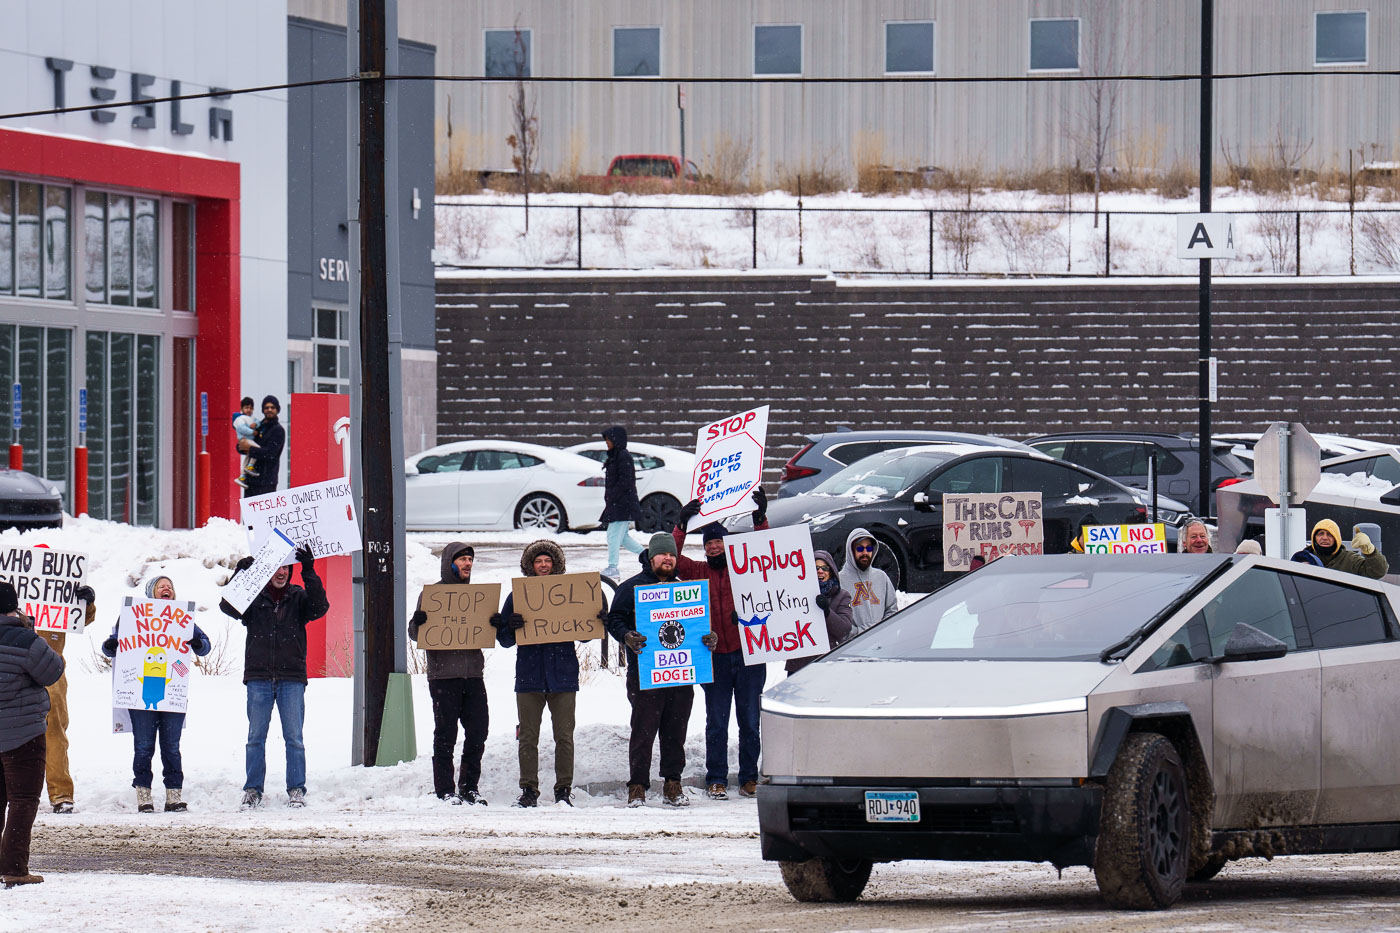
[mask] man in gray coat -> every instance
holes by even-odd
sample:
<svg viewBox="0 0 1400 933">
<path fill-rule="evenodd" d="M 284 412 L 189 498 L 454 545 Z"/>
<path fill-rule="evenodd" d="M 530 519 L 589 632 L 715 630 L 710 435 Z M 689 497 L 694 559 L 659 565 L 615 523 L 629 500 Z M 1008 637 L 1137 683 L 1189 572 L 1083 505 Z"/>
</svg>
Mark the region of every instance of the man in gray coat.
<svg viewBox="0 0 1400 933">
<path fill-rule="evenodd" d="M 7 582 L 0 582 L 0 879 L 6 888 L 43 882 L 43 877 L 28 872 L 31 834 L 45 777 L 47 720 L 51 702 L 46 687 L 58 681 L 64 670 L 64 660 L 35 632 L 29 619 L 19 612 L 16 590 Z"/>
<path fill-rule="evenodd" d="M 857 527 L 847 537 L 845 561 L 839 573 L 840 586 L 851 596 L 850 604 L 854 621 L 851 630 L 851 638 L 898 611 L 897 594 L 894 586 L 885 573 L 872 564 L 881 545 L 867 529 Z"/>
</svg>

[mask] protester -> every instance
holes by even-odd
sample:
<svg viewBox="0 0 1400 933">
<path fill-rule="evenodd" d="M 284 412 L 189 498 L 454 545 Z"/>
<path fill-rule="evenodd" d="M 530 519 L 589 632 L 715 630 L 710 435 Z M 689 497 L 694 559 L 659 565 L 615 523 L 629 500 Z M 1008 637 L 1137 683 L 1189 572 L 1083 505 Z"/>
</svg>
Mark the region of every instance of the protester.
<svg viewBox="0 0 1400 933">
<path fill-rule="evenodd" d="M 43 877 L 29 872 L 31 835 L 45 774 L 46 722 L 50 707 L 49 686 L 57 682 L 64 672 L 64 659 L 33 631 L 32 624 L 19 610 L 16 590 L 9 582 L 0 582 L 0 879 L 7 889 L 17 885 L 42 883 Z"/>
<path fill-rule="evenodd" d="M 702 529 L 705 562 L 677 555 L 676 576 L 683 580 L 709 580 L 709 589 L 713 670 L 713 681 L 703 685 L 706 714 L 706 795 L 712 799 L 728 799 L 728 741 L 731 704 L 739 725 L 739 767 L 737 775 L 740 795 L 750 797 L 756 794 L 761 743 L 760 730 L 760 701 L 766 679 L 766 664 L 745 665 L 729 574 L 724 541 L 726 532 L 723 526 L 713 522 Z M 684 507 L 672 535 L 678 550 L 683 549 L 687 524 L 701 509 L 700 499 L 694 499 Z M 756 484 L 753 490 L 754 509 L 752 515 L 755 530 L 767 530 L 766 493 Z"/>
<path fill-rule="evenodd" d="M 1262 555 L 1263 551 L 1259 543 L 1252 539 L 1244 539 L 1236 548 L 1235 553 L 1241 555 Z"/>
<path fill-rule="evenodd" d="M 834 649 L 849 638 L 853 625 L 853 614 L 850 595 L 842 588 L 834 567 L 835 563 L 830 553 L 824 550 L 818 550 L 813 554 L 819 591 L 815 604 L 824 612 L 828 638 L 829 648 Z M 815 655 L 786 661 L 785 670 L 790 676 L 815 660 Z"/>
<path fill-rule="evenodd" d="M 244 497 L 251 497 L 276 491 L 279 480 L 280 460 L 285 444 L 285 431 L 279 420 L 280 402 L 274 395 L 267 395 L 263 400 L 262 406 L 263 420 L 258 426 L 256 444 L 245 438 L 239 438 L 236 448 L 247 457 L 247 462 L 256 469 L 257 475 L 247 481 Z"/>
<path fill-rule="evenodd" d="M 647 547 L 640 555 L 641 571 L 621 583 L 617 588 L 606 623 L 608 633 L 629 647 L 626 689 L 632 709 L 630 721 L 628 807 L 644 806 L 649 779 L 653 744 L 660 736 L 660 774 L 663 779 L 663 803 L 677 807 L 690 805 L 680 783 L 685 763 L 684 743 L 693 701 L 693 686 L 687 685 L 640 690 L 637 655 L 646 647 L 647 637 L 636 630 L 635 588 L 674 581 L 677 551 L 673 536 L 660 531 L 651 537 Z"/>
<path fill-rule="evenodd" d="M 239 476 L 234 482 L 245 489 L 250 482 L 256 482 L 257 467 L 251 456 L 251 451 L 261 447 L 257 442 L 258 422 L 254 415 L 254 400 L 250 397 L 244 397 L 240 403 L 240 410 L 232 415 L 232 425 L 237 439 L 247 441 L 250 453 L 243 458 Z"/>
<path fill-rule="evenodd" d="M 1205 522 L 1199 519 L 1189 519 L 1180 529 L 1178 533 L 1178 553 L 1198 554 L 1213 553 L 1213 545 L 1208 528 Z"/>
<path fill-rule="evenodd" d="M 166 798 L 164 808 L 165 812 L 186 812 L 189 806 L 182 798 L 183 776 L 180 744 L 186 713 L 146 709 L 129 709 L 134 745 L 133 770 L 133 786 L 136 790 L 138 813 L 154 812 L 152 793 L 152 763 L 158 736 Z M 147 582 L 143 591 L 148 598 L 171 600 L 177 598 L 172 580 L 166 576 L 158 576 Z M 188 645 L 196 656 L 206 656 L 213 647 L 210 640 L 197 624 Z M 107 658 L 115 659 L 118 648 L 119 621 L 100 649 Z"/>
<path fill-rule="evenodd" d="M 629 534 L 632 523 L 642 521 L 641 508 L 636 489 L 635 466 L 628 450 L 626 428 L 614 425 L 602 432 L 608 451 L 604 465 L 605 475 L 605 508 L 599 520 L 606 528 L 608 547 L 608 565 L 604 575 L 615 581 L 620 577 L 619 564 L 620 549 L 625 546 L 631 553 L 641 553 L 642 547 Z"/>
<path fill-rule="evenodd" d="M 1368 535 L 1359 531 L 1354 532 L 1349 551 L 1342 546 L 1340 529 L 1332 519 L 1322 519 L 1315 524 L 1310 536 L 1310 544 L 1305 550 L 1318 560 L 1326 568 L 1378 579 L 1383 578 L 1388 571 L 1388 561 L 1373 544 Z"/>
<path fill-rule="evenodd" d="M 884 572 L 872 564 L 881 545 L 867 529 L 857 528 L 852 531 L 846 541 L 846 560 L 839 573 L 840 586 L 850 594 L 853 614 L 852 636 L 862 632 L 896 612 L 898 607 L 895 587 Z"/>
<path fill-rule="evenodd" d="M 54 813 L 69 814 L 73 812 L 75 788 L 69 763 L 67 730 L 69 723 L 66 668 L 61 674 L 57 682 L 48 687 L 50 706 L 46 734 L 46 756 L 45 777 L 49 802 Z M 95 594 L 91 587 L 85 585 L 75 588 L 74 597 L 85 604 L 85 625 L 92 624 L 96 617 Z M 63 657 L 66 641 L 66 632 L 42 631 L 39 634 L 59 656 Z"/>
<path fill-rule="evenodd" d="M 307 639 L 305 625 L 322 617 L 330 610 L 325 590 L 314 568 L 314 557 L 310 547 L 300 546 L 294 554 L 301 567 L 303 587 L 290 583 L 291 566 L 280 567 L 242 614 L 224 599 L 219 606 L 225 614 L 241 620 L 246 629 L 244 672 L 249 728 L 245 753 L 246 780 L 240 809 L 252 809 L 262 806 L 266 768 L 265 747 L 273 706 L 278 710 L 286 754 L 286 782 L 289 808 L 305 806 L 305 750 L 302 736 L 305 713 Z M 241 572 L 253 563 L 251 556 L 240 560 L 237 572 Z"/>
<path fill-rule="evenodd" d="M 481 763 L 489 727 L 488 699 L 483 680 L 484 656 L 480 649 L 426 650 L 428 685 L 434 717 L 434 729 L 432 762 L 434 791 L 438 798 L 455 805 L 465 803 L 487 805 L 479 790 Z M 441 554 L 439 584 L 469 584 L 474 561 L 474 547 L 455 540 L 446 545 Z M 420 597 L 409 622 L 408 635 L 416 641 L 421 626 L 428 620 Z M 459 722 L 464 734 L 463 752 L 454 792 L 453 761 Z"/>
<path fill-rule="evenodd" d="M 575 641 L 527 645 L 517 644 L 516 634 L 525 624 L 524 616 L 514 611 L 513 594 L 508 596 L 500 613 L 493 615 L 490 620 L 497 630 L 497 642 L 504 647 L 516 646 L 516 667 L 515 684 L 518 718 L 517 732 L 520 794 L 515 806 L 535 807 L 539 799 L 539 761 L 538 744 L 544 709 L 549 709 L 555 746 L 554 802 L 572 805 L 574 754 L 575 704 L 579 683 L 579 668 Z M 565 557 L 561 548 L 549 540 L 538 540 L 526 546 L 521 556 L 521 570 L 526 577 L 565 574 Z M 599 618 L 606 623 L 608 613 L 600 607 Z"/>
</svg>

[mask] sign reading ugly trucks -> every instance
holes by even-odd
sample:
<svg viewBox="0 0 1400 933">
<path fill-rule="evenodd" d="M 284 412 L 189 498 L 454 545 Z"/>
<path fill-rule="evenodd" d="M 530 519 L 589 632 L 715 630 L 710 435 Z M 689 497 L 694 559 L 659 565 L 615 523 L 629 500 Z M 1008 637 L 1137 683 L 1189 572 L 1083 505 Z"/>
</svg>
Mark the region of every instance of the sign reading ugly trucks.
<svg viewBox="0 0 1400 933">
<path fill-rule="evenodd" d="M 701 510 L 690 526 L 698 527 L 743 510 L 754 508 L 748 494 L 760 483 L 767 431 L 769 407 L 764 406 L 707 424 L 699 429 L 691 488 L 691 496 L 701 501 Z"/>
<path fill-rule="evenodd" d="M 524 618 L 525 625 L 516 632 L 516 645 L 524 645 L 599 639 L 605 636 L 606 630 L 599 613 L 606 607 L 598 572 L 584 572 L 542 576 L 520 577 L 512 579 L 512 596 L 513 610 Z"/>
<path fill-rule="evenodd" d="M 975 556 L 987 561 L 1010 555 L 1038 555 L 1043 553 L 1044 532 L 1041 492 L 1018 493 L 943 494 L 943 542 L 944 570 L 949 572 L 968 571 Z"/>
<path fill-rule="evenodd" d="M 710 683 L 713 679 L 712 652 L 700 640 L 711 631 L 709 615 L 709 580 L 700 580 L 635 587 L 636 630 L 647 637 L 646 645 L 638 656 L 639 687 L 645 689 Z"/>
<path fill-rule="evenodd" d="M 809 528 L 804 524 L 725 537 L 728 571 L 739 627 L 741 647 L 746 665 L 788 660 L 827 653 L 829 649 L 824 613 L 815 603 L 819 590 Z"/>
<path fill-rule="evenodd" d="M 1108 525 L 1086 525 L 1083 529 L 1083 545 L 1085 554 L 1167 554 L 1168 550 L 1164 524 Z"/>
</svg>

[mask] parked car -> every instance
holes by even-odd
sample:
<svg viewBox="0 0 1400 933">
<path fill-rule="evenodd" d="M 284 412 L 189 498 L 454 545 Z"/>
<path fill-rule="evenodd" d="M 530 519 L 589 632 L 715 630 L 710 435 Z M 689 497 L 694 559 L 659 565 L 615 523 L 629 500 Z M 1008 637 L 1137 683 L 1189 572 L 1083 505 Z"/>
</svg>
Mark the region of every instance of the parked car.
<svg viewBox="0 0 1400 933">
<path fill-rule="evenodd" d="M 694 452 L 628 440 L 627 448 L 632 456 L 636 472 L 637 490 L 644 518 L 639 527 L 644 532 L 670 531 L 678 521 L 681 506 L 692 497 L 690 492 L 694 463 Z M 601 463 L 605 461 L 607 454 L 606 443 L 600 440 L 572 446 L 565 450 Z"/>
<path fill-rule="evenodd" d="M 855 431 L 842 429 L 832 432 L 806 435 L 808 443 L 796 452 L 784 465 L 777 494 L 779 498 L 798 495 L 809 491 L 837 471 L 876 452 L 919 444 L 955 444 L 998 447 L 1026 450 L 1026 446 L 1016 441 L 994 436 L 963 432 L 916 430 L 873 430 Z"/>
<path fill-rule="evenodd" d="M 758 805 L 762 855 L 780 863 L 782 878 L 798 901 L 852 901 L 861 894 L 874 863 L 906 859 L 1047 861 L 1056 866 L 1089 865 L 1108 906 L 1159 910 L 1176 903 L 1188 881 L 1206 881 L 1232 859 L 1289 854 L 1383 851 L 1400 849 L 1400 752 L 1385 738 L 1400 695 L 1399 590 L 1385 583 L 1296 563 L 1241 555 L 1078 556 L 999 559 L 895 614 L 769 690 L 762 700 L 763 763 Z"/>
<path fill-rule="evenodd" d="M 49 527 L 61 527 L 63 519 L 63 502 L 61 490 L 49 481 L 24 471 L 5 469 L 0 471 L 0 530 L 13 528 L 21 530 Z"/>
<path fill-rule="evenodd" d="M 961 574 L 943 571 L 943 493 L 1041 492 L 1045 553 L 1065 553 L 1082 524 L 1115 524 L 1143 522 L 1147 517 L 1147 496 L 1098 474 L 1033 451 L 947 444 L 899 448 L 869 456 L 833 475 L 809 493 L 771 502 L 767 514 L 771 527 L 809 522 L 815 549 L 827 549 L 844 564 L 846 538 L 855 528 L 867 528 L 881 545 L 874 561 L 901 590 L 930 591 Z M 740 531 L 748 518 L 740 515 L 729 521 L 729 528 Z M 1174 540 L 1175 529 L 1169 526 L 1169 540 Z"/>
<path fill-rule="evenodd" d="M 595 461 L 550 447 L 502 440 L 480 440 L 443 444 L 406 460 L 406 526 L 408 530 L 495 530 L 517 528 L 556 532 L 596 527 L 603 508 L 603 479 Z"/>
<path fill-rule="evenodd" d="M 602 176 L 583 176 L 580 180 L 605 190 L 625 190 L 635 188 L 656 188 L 670 190 L 677 188 L 693 188 L 700 180 L 700 173 L 695 163 L 690 160 L 683 161 L 677 156 L 654 154 L 629 154 L 615 156 L 611 161 L 606 174 Z"/>
<path fill-rule="evenodd" d="M 1044 434 L 1027 440 L 1027 444 L 1053 457 L 1067 460 L 1136 488 L 1148 489 L 1148 450 L 1154 451 L 1159 492 L 1182 501 L 1201 513 L 1201 499 L 1199 485 L 1199 443 L 1194 437 L 1155 433 L 1109 432 Z M 1243 481 L 1251 475 L 1251 466 L 1233 454 L 1231 442 L 1212 439 L 1210 515 L 1214 515 L 1214 494 L 1219 488 Z"/>
<path fill-rule="evenodd" d="M 1332 434 L 1312 434 L 1313 439 L 1319 444 L 1323 460 L 1373 449 L 1381 445 L 1376 442 Z M 1263 434 L 1255 432 L 1212 434 L 1212 441 L 1227 441 L 1232 444 L 1231 452 L 1252 469 L 1254 465 L 1254 448 Z"/>
</svg>

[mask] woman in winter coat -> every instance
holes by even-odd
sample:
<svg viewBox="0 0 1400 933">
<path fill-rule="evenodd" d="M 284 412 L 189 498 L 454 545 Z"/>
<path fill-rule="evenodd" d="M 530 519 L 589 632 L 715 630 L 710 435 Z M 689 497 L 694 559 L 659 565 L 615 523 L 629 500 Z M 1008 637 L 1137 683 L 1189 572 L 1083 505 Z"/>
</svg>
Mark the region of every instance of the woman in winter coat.
<svg viewBox="0 0 1400 933">
<path fill-rule="evenodd" d="M 841 587 L 831 554 L 823 549 L 814 552 L 814 559 L 820 594 L 816 597 L 816 604 L 825 614 L 829 648 L 834 649 L 849 638 L 854 621 L 850 594 Z M 790 675 L 815 660 L 815 655 L 787 661 L 784 670 Z"/>
<path fill-rule="evenodd" d="M 9 582 L 0 582 L 0 879 L 5 887 L 43 882 L 42 876 L 29 873 L 30 836 L 45 778 L 47 716 L 51 705 L 46 687 L 58 681 L 64 670 L 64 659 L 36 634 L 29 619 L 19 612 L 16 590 Z"/>
<path fill-rule="evenodd" d="M 632 524 L 643 520 L 636 487 L 635 468 L 631 455 L 627 448 L 627 432 L 623 426 L 613 426 L 601 432 L 609 450 L 605 464 L 605 507 L 599 521 L 606 527 L 609 552 L 608 566 L 603 574 L 616 581 L 620 576 L 619 565 L 620 548 L 625 547 L 634 554 L 640 554 L 643 548 L 628 532 Z"/>
<path fill-rule="evenodd" d="M 186 713 L 148 709 L 130 709 L 134 749 L 133 762 L 133 786 L 136 791 L 138 812 L 149 813 L 154 811 L 152 792 L 153 771 L 152 766 L 156 745 L 159 739 L 164 785 L 166 789 L 165 812 L 185 812 L 189 806 L 182 799 L 183 775 L 180 745 Z M 172 601 L 176 597 L 173 581 L 168 576 L 157 576 L 147 582 L 144 588 L 145 597 Z M 194 636 L 187 644 L 195 655 L 202 657 L 210 652 L 212 644 L 207 635 L 195 624 Z M 118 649 L 118 623 L 100 648 L 105 656 L 114 659 Z"/>
</svg>

